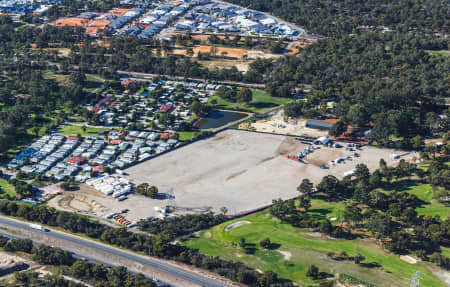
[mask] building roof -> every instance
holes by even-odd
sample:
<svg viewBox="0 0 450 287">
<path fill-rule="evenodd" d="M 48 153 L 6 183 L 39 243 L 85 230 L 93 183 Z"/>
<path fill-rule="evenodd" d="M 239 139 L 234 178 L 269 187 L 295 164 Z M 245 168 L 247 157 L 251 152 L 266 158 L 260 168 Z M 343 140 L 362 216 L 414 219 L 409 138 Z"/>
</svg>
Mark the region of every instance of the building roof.
<svg viewBox="0 0 450 287">
<path fill-rule="evenodd" d="M 312 120 L 307 120 L 307 121 L 305 125 L 306 127 L 320 129 L 331 129 L 331 127 L 335 124 L 333 123 L 324 121 Z"/>
</svg>

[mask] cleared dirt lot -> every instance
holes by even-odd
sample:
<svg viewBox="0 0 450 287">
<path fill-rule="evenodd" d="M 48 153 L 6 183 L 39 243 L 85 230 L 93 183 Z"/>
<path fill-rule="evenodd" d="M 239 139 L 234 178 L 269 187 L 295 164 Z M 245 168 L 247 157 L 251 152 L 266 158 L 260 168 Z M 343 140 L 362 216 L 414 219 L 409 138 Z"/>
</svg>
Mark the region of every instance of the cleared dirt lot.
<svg viewBox="0 0 450 287">
<path fill-rule="evenodd" d="M 233 214 L 254 209 L 271 203 L 273 198 L 289 198 L 297 195 L 296 188 L 303 178 L 308 178 L 317 184 L 324 175 L 331 174 L 341 178 L 345 172 L 353 169 L 357 163 L 363 162 L 371 169 L 377 168 L 380 158 L 384 158 L 389 164 L 395 163 L 391 158 L 392 153 L 403 154 L 392 150 L 365 147 L 359 152 L 361 156 L 350 161 L 334 166 L 329 169 L 321 169 L 319 165 L 354 153 L 343 149 L 323 148 L 316 150 L 305 158 L 305 164 L 285 158 L 285 154 L 293 155 L 304 149 L 307 145 L 291 137 L 234 130 L 227 130 L 216 135 L 215 137 L 200 141 L 127 169 L 128 178 L 136 184 L 147 182 L 158 187 L 162 192 L 174 187 L 175 202 L 179 212 L 193 211 L 190 209 L 206 210 L 210 208 L 217 212 L 223 205 L 229 210 L 229 214 Z M 409 154 L 403 158 L 413 157 Z"/>
<path fill-rule="evenodd" d="M 129 209 L 128 213 L 121 214 L 132 223 L 149 216 L 156 216 L 159 214 L 154 210 L 154 206 L 163 207 L 167 204 L 167 201 L 163 199 L 154 200 L 137 194 L 129 194 L 127 200 L 119 202 L 111 196 L 107 196 L 91 187 L 82 183 L 79 190 L 75 191 L 65 192 L 49 201 L 49 205 L 58 209 L 99 217 L 98 218 L 103 222 L 119 226 L 120 225 L 113 220 L 104 219 L 106 215 L 112 213 L 119 213 L 125 209 Z"/>
</svg>

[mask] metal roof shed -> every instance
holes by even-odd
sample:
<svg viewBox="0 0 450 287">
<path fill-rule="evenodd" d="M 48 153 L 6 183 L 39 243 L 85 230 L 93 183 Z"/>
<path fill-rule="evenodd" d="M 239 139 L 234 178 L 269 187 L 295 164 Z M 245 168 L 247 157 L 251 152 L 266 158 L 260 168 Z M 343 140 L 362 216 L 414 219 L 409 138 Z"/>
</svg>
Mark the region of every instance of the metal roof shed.
<svg viewBox="0 0 450 287">
<path fill-rule="evenodd" d="M 315 129 L 326 130 L 330 130 L 333 125 L 333 123 L 321 121 L 313 120 L 307 120 L 305 127 Z"/>
</svg>

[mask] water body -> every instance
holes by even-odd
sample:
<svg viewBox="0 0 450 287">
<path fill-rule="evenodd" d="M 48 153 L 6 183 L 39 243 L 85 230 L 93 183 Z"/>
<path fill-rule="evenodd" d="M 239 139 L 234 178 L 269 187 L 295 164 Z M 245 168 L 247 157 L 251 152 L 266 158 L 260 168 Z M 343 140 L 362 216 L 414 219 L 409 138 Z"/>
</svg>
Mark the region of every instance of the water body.
<svg viewBox="0 0 450 287">
<path fill-rule="evenodd" d="M 227 124 L 241 119 L 246 117 L 247 115 L 243 113 L 234 112 L 230 111 L 226 111 L 212 110 L 207 118 L 204 118 L 199 121 L 196 126 L 200 129 L 209 129 L 218 128 Z"/>
</svg>

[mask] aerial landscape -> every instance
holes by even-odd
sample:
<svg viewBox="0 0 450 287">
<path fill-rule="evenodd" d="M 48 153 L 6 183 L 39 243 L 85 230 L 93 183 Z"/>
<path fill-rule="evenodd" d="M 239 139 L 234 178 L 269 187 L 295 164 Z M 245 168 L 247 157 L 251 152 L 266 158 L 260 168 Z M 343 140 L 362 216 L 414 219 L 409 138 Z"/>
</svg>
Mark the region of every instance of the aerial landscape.
<svg viewBox="0 0 450 287">
<path fill-rule="evenodd" d="M 232 286 L 269 287 L 313 286 L 318 287 L 450 287 L 450 4 L 441 0 L 356 1 L 328 0 L 0 0 L 0 286 L 112 287 L 133 286 L 219 287 Z"/>
</svg>

